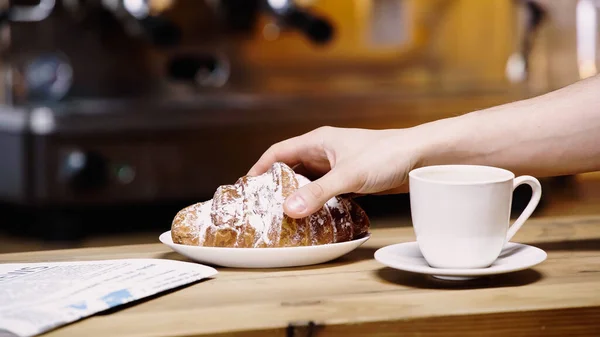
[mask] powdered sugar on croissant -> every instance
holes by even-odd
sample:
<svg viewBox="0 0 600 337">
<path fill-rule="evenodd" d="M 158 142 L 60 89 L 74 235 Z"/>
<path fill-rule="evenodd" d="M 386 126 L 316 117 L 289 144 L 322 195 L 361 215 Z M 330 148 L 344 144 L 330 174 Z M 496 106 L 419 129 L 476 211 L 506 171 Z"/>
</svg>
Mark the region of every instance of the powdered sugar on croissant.
<svg viewBox="0 0 600 337">
<path fill-rule="evenodd" d="M 173 221 L 171 234 L 174 243 L 199 246 L 230 247 L 246 248 L 255 247 L 282 247 L 315 245 L 347 241 L 363 236 L 368 232 L 370 222 L 364 211 L 351 198 L 335 197 L 331 199 L 318 211 L 312 215 L 301 219 L 293 219 L 283 213 L 283 203 L 288 196 L 299 187 L 310 182 L 307 178 L 294 172 L 288 165 L 277 162 L 264 174 L 255 177 L 247 176 L 241 177 L 235 184 L 220 186 L 210 200 L 189 206 L 178 212 Z"/>
</svg>

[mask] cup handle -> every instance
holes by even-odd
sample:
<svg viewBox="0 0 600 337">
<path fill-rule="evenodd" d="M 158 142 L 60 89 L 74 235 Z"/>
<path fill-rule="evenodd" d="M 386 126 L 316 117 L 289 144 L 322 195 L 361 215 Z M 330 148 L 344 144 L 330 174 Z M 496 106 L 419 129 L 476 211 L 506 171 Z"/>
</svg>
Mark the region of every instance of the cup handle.
<svg viewBox="0 0 600 337">
<path fill-rule="evenodd" d="M 532 189 L 532 196 L 528 204 L 521 214 L 509 228 L 505 242 L 509 242 L 516 233 L 522 226 L 526 220 L 530 217 L 535 209 L 538 205 L 541 198 L 542 189 L 539 181 L 535 178 L 531 176 L 519 176 L 513 180 L 513 193 L 517 186 L 524 184 L 529 185 Z"/>
</svg>

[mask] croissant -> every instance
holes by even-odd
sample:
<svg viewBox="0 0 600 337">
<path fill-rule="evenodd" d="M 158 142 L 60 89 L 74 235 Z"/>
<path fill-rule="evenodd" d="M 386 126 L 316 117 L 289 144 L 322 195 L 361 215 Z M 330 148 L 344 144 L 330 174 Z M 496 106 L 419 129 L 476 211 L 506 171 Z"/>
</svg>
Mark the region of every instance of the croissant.
<svg viewBox="0 0 600 337">
<path fill-rule="evenodd" d="M 329 200 L 321 209 L 309 216 L 298 219 L 289 218 L 283 211 L 283 201 L 296 189 L 310 182 L 306 177 L 295 172 L 288 166 L 278 161 L 272 165 L 268 171 L 258 176 L 243 176 L 232 185 L 223 185 L 217 188 L 212 199 L 191 205 L 179 211 L 174 218 L 171 228 L 171 235 L 174 243 L 198 246 L 246 248 L 290 247 L 319 245 L 348 241 L 362 237 L 368 233 L 370 221 L 363 209 L 353 200 L 347 197 L 337 196 Z"/>
</svg>

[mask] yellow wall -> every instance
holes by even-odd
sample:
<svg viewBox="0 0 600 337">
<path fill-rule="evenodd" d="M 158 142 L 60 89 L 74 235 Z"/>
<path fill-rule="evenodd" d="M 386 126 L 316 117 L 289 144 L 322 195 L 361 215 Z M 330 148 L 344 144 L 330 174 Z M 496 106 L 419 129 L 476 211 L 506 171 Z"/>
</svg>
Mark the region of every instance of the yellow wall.
<svg viewBox="0 0 600 337">
<path fill-rule="evenodd" d="M 262 33 L 263 26 L 271 21 L 271 17 L 263 16 L 252 38 L 243 41 L 239 50 L 241 58 L 255 66 L 269 68 L 299 68 L 330 64 L 337 66 L 355 64 L 380 66 L 385 64 L 405 67 L 426 63 L 439 71 L 457 78 L 464 76 L 472 79 L 491 80 L 503 80 L 505 63 L 514 46 L 514 3 L 510 0 L 386 0 L 403 2 L 407 10 L 401 20 L 397 22 L 399 30 L 406 29 L 410 30 L 409 38 L 401 44 L 393 46 L 376 46 L 369 42 L 370 22 L 373 0 L 316 0 L 310 2 L 310 7 L 331 19 L 337 28 L 336 38 L 331 44 L 323 47 L 314 46 L 301 35 L 292 31 L 284 31 L 277 39 L 272 41 L 265 39 Z"/>
</svg>

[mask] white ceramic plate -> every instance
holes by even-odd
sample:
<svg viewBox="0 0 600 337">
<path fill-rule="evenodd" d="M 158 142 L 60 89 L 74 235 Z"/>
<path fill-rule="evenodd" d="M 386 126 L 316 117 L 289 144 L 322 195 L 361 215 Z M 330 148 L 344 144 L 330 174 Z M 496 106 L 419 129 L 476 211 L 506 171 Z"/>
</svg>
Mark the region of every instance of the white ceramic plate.
<svg viewBox="0 0 600 337">
<path fill-rule="evenodd" d="M 170 248 L 192 260 L 200 263 L 220 266 L 224 267 L 243 268 L 273 268 L 294 267 L 318 264 L 327 262 L 338 258 L 352 251 L 357 248 L 369 239 L 370 235 L 352 241 L 321 245 L 311 246 L 272 248 L 237 248 L 203 247 L 177 244 L 173 243 L 170 230 L 160 235 L 159 240 Z"/>
<path fill-rule="evenodd" d="M 386 266 L 396 269 L 412 272 L 432 275 L 437 278 L 455 280 L 469 279 L 482 276 L 499 274 L 517 271 L 527 269 L 544 261 L 547 257 L 546 252 L 536 247 L 512 242 L 507 243 L 503 249 L 499 257 L 490 267 L 473 269 L 443 269 L 430 267 L 424 258 L 418 246 L 417 242 L 408 242 L 386 246 L 376 251 L 375 255 L 375 259 Z"/>
</svg>

